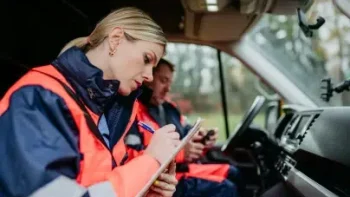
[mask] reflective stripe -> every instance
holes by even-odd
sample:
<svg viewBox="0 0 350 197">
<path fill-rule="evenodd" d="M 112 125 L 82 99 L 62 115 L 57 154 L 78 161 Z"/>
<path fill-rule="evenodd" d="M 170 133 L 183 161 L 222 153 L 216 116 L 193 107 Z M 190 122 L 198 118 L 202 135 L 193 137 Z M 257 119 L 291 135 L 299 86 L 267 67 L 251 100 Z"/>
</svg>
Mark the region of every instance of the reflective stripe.
<svg viewBox="0 0 350 197">
<path fill-rule="evenodd" d="M 87 192 L 88 192 L 90 197 L 97 197 L 101 196 L 106 197 L 118 197 L 115 193 L 112 185 L 111 182 L 107 181 L 92 185 L 92 186 L 87 189 L 81 186 L 74 180 L 68 178 L 64 176 L 60 176 L 36 191 L 28 197 L 81 197 Z"/>
<path fill-rule="evenodd" d="M 116 195 L 112 185 L 111 182 L 107 181 L 106 181 L 94 185 L 88 188 L 89 196 L 92 197 L 117 197 L 117 195 Z"/>
<path fill-rule="evenodd" d="M 59 176 L 59 177 L 42 187 L 29 196 L 30 197 L 64 197 L 62 196 L 69 197 L 81 197 L 85 194 L 87 190 L 83 187 L 76 183 L 76 181 L 68 178 L 64 176 Z"/>
<path fill-rule="evenodd" d="M 99 121 L 98 126 L 99 130 L 102 135 L 107 146 L 110 148 L 109 144 L 110 144 L 109 138 L 110 136 L 110 132 L 108 127 L 106 118 L 104 114 L 102 114 Z"/>
<path fill-rule="evenodd" d="M 142 140 L 141 140 L 140 136 L 139 136 L 135 134 L 129 134 L 125 139 L 125 144 L 128 145 L 140 145 L 142 144 Z"/>
</svg>

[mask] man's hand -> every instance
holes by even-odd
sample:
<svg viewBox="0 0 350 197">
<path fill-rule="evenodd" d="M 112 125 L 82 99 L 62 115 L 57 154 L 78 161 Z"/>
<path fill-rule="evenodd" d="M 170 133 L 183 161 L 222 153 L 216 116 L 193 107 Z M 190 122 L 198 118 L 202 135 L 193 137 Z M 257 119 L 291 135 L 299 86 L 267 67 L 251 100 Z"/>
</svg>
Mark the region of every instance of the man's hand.
<svg viewBox="0 0 350 197">
<path fill-rule="evenodd" d="M 147 195 L 147 197 L 172 197 L 174 193 L 176 190 L 176 186 L 178 182 L 176 178 L 176 163 L 174 162 L 172 162 L 169 166 L 168 170 L 160 175 L 156 182 L 155 182 L 153 186 L 152 185 L 149 192 Z"/>
<path fill-rule="evenodd" d="M 214 129 L 213 129 L 215 133 L 213 133 L 215 134 L 211 136 L 207 142 L 206 140 L 205 148 L 209 149 L 213 147 L 215 144 L 218 138 L 218 129 L 216 128 Z M 208 129 L 207 133 L 209 131 Z"/>
<path fill-rule="evenodd" d="M 184 147 L 185 155 L 185 161 L 188 162 L 192 162 L 199 159 L 202 155 L 205 147 L 200 141 L 204 136 L 205 130 L 201 128 Z"/>
</svg>

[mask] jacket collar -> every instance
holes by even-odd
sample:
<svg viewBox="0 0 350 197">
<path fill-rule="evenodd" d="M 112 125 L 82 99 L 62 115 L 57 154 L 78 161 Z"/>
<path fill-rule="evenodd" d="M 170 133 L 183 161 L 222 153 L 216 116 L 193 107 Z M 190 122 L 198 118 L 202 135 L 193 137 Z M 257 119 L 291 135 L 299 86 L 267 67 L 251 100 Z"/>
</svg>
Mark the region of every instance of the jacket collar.
<svg viewBox="0 0 350 197">
<path fill-rule="evenodd" d="M 111 102 L 115 102 L 117 98 L 116 97 L 120 82 L 116 80 L 103 80 L 103 71 L 91 64 L 84 52 L 80 49 L 76 47 L 72 47 L 62 54 L 52 63 L 66 78 L 71 84 L 77 93 L 82 99 L 87 106 L 95 113 L 100 114 L 104 112 L 105 107 L 109 105 Z M 135 97 L 135 94 L 130 95 Z"/>
<path fill-rule="evenodd" d="M 145 85 L 142 85 L 141 87 L 142 93 L 138 99 L 140 102 L 146 106 L 150 106 L 151 105 L 150 103 L 153 92 L 153 90 Z"/>
</svg>

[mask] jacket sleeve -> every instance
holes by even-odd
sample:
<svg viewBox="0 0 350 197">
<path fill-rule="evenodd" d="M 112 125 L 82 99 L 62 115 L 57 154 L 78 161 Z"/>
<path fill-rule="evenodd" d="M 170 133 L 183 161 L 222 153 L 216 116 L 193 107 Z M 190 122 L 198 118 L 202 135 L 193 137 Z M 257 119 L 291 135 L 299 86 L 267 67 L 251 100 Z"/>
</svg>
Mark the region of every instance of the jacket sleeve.
<svg viewBox="0 0 350 197">
<path fill-rule="evenodd" d="M 77 137 L 77 130 L 72 119 L 69 116 L 69 112 L 62 99 L 55 94 L 39 86 L 27 86 L 21 88 L 12 94 L 9 100 L 9 105 L 4 113 L 0 117 L 0 124 L 1 128 L 0 137 L 0 156 L 3 158 L 0 167 L 0 185 L 6 186 L 0 190 L 4 196 L 14 196 L 18 197 L 27 196 L 44 185 L 54 180 L 61 175 L 75 180 L 78 173 L 79 155 Z M 4 105 L 4 100 L 0 103 Z"/>
<path fill-rule="evenodd" d="M 78 132 L 70 113 L 61 97 L 39 86 L 26 86 L 18 90 L 11 95 L 7 109 L 0 116 L 0 156 L 3 158 L 0 166 L 0 196 L 15 197 L 30 196 L 34 197 L 49 196 L 82 196 L 86 197 L 105 196 L 114 196 L 125 197 L 116 193 L 115 185 L 128 189 L 132 185 L 129 178 L 126 183 L 124 179 L 133 168 L 138 168 L 139 162 L 148 162 L 151 167 L 151 172 L 157 171 L 158 166 L 157 162 L 147 154 L 137 162 L 124 167 L 119 167 L 106 176 L 106 181 L 85 188 L 77 184 L 75 180 L 78 174 L 80 157 L 78 146 Z M 1 101 L 2 106 L 7 102 Z"/>
</svg>

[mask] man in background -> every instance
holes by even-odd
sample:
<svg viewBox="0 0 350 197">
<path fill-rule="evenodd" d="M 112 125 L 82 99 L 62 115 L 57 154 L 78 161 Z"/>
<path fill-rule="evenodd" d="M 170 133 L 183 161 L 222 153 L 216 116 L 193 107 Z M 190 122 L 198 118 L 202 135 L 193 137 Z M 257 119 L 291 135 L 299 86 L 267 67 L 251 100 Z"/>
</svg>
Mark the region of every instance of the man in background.
<svg viewBox="0 0 350 197">
<path fill-rule="evenodd" d="M 237 197 L 237 190 L 235 184 L 229 180 L 235 179 L 238 175 L 238 171 L 235 167 L 228 164 L 202 164 L 196 162 L 205 154 L 205 150 L 212 148 L 218 137 L 218 130 L 214 130 L 214 134 L 204 144 L 201 141 L 208 131 L 202 128 L 191 140 L 180 153 L 176 156 L 177 170 L 177 178 L 180 182 L 177 187 L 177 191 L 175 196 L 216 196 Z M 154 80 L 143 87 L 143 92 L 139 99 L 140 105 L 139 110 L 137 113 L 136 120 L 130 130 L 126 139 L 126 143 L 129 148 L 129 157 L 132 158 L 140 154 L 146 148 L 152 137 L 151 133 L 138 125 L 140 121 L 150 126 L 155 130 L 167 124 L 174 124 L 181 139 L 185 136 L 192 126 L 185 123 L 184 119 L 177 107 L 172 102 L 167 100 L 166 97 L 173 81 L 174 65 L 164 59 L 161 59 L 157 67 L 153 69 Z"/>
</svg>

